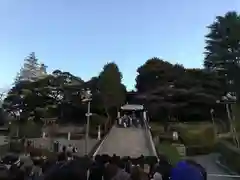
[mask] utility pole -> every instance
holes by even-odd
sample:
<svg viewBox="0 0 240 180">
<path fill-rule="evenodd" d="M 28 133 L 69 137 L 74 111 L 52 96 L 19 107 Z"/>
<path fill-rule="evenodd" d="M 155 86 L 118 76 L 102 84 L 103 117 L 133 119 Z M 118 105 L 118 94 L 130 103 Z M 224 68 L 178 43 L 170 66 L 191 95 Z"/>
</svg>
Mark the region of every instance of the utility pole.
<svg viewBox="0 0 240 180">
<path fill-rule="evenodd" d="M 88 104 L 87 112 L 86 114 L 87 120 L 86 124 L 85 139 L 85 153 L 87 156 L 88 152 L 88 144 L 89 136 L 90 120 L 90 116 L 92 115 L 90 111 L 91 109 L 91 102 L 92 98 L 91 100 L 92 95 L 90 90 L 86 89 L 88 90 L 83 90 L 82 98 L 82 102 L 87 102 Z"/>
</svg>

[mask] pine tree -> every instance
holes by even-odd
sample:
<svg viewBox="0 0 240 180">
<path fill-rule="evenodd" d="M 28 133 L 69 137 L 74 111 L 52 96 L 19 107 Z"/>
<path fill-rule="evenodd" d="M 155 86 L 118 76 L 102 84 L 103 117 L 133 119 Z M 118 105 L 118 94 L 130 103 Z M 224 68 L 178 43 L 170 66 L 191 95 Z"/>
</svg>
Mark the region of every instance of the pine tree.
<svg viewBox="0 0 240 180">
<path fill-rule="evenodd" d="M 218 68 L 226 68 L 228 69 L 230 64 L 239 64 L 240 60 L 240 33 L 239 35 L 240 29 L 240 15 L 239 15 L 235 12 L 229 12 L 222 16 L 217 16 L 215 21 L 214 22 L 214 23 L 207 27 L 211 30 L 210 31 L 206 36 L 207 40 L 206 41 L 207 46 L 205 48 L 206 50 L 205 55 L 205 59 L 204 64 L 205 68 L 213 70 L 213 69 Z"/>
<path fill-rule="evenodd" d="M 215 21 L 209 26 L 210 32 L 206 36 L 206 41 L 205 54 L 204 67 L 209 70 L 213 70 L 218 72 L 225 82 L 223 89 L 226 91 L 232 91 L 232 86 L 234 81 L 234 77 L 237 77 L 233 73 L 232 69 L 235 69 L 235 66 L 239 66 L 240 60 L 240 15 L 236 12 L 228 12 L 223 16 L 217 16 Z"/>
<path fill-rule="evenodd" d="M 33 52 L 24 60 L 24 64 L 20 71 L 17 75 L 15 79 L 15 83 L 18 83 L 20 81 L 35 81 L 39 78 L 47 74 L 46 70 L 46 66 L 44 64 L 40 64 L 39 66 L 38 59 L 36 57 L 34 52 Z"/>
</svg>

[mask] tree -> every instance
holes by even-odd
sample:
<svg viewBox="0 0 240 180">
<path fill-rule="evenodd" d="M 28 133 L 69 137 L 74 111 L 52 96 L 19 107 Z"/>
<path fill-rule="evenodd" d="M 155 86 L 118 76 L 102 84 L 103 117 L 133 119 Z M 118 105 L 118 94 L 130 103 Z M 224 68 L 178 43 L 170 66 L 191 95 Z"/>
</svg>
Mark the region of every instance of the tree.
<svg viewBox="0 0 240 180">
<path fill-rule="evenodd" d="M 17 111 L 22 110 L 21 114 L 21 118 L 23 121 L 27 120 L 30 116 L 34 116 L 34 120 L 38 121 L 42 118 L 58 117 L 58 119 L 65 120 L 64 115 L 67 114 L 68 115 L 68 119 L 73 117 L 75 113 L 73 111 L 79 114 L 79 110 L 77 110 L 76 106 L 79 107 L 80 101 L 80 95 L 82 87 L 84 81 L 68 72 L 61 72 L 60 70 L 56 70 L 51 74 L 35 80 L 36 81 L 20 81 L 9 91 L 8 95 L 4 101 L 4 108 L 9 112 L 13 113 Z M 72 113 L 72 117 L 70 116 Z"/>
<path fill-rule="evenodd" d="M 231 84 L 229 87 L 229 82 L 233 80 L 232 69 L 240 64 L 240 33 L 239 35 L 240 29 L 240 16 L 237 12 L 231 11 L 233 12 L 228 12 L 223 16 L 217 16 L 215 21 L 208 27 L 210 31 L 206 36 L 206 44 L 205 50 L 206 48 L 205 54 L 204 67 L 209 70 L 214 70 L 218 71 L 221 76 L 225 79 L 223 84 L 223 88 L 227 93 L 231 88 Z"/>
<path fill-rule="evenodd" d="M 116 64 L 112 62 L 113 63 L 109 63 L 104 66 L 102 71 L 99 76 L 98 84 L 98 88 L 100 92 L 102 101 L 104 106 L 105 112 L 109 120 L 111 121 L 111 118 L 115 118 L 116 116 L 117 109 L 125 102 L 126 90 L 125 86 L 121 83 L 122 79 L 122 75 L 118 68 Z"/>
<path fill-rule="evenodd" d="M 155 88 L 166 84 L 166 82 L 171 83 L 175 82 L 184 72 L 184 68 L 180 65 L 174 65 L 174 66 L 170 63 L 166 61 L 164 61 L 156 57 L 153 58 L 148 60 L 144 65 L 140 66 L 137 70 L 138 74 L 136 78 L 136 88 L 138 92 L 142 92 L 155 89 Z"/>
<path fill-rule="evenodd" d="M 138 68 L 138 75 L 136 79 L 136 86 L 137 92 L 132 100 L 138 103 L 144 104 L 148 110 L 151 119 L 159 121 L 166 122 L 170 119 L 177 119 L 181 121 L 193 121 L 210 120 L 210 109 L 213 108 L 219 109 L 216 104 L 216 101 L 222 92 L 219 79 L 217 74 L 199 69 L 187 69 L 182 66 L 177 64 L 175 65 L 157 58 L 152 58 L 145 63 L 145 64 Z"/>
<path fill-rule="evenodd" d="M 17 75 L 16 80 L 15 78 L 15 83 L 18 83 L 20 81 L 34 81 L 38 79 L 39 78 L 43 77 L 47 74 L 46 70 L 46 66 L 43 64 L 39 64 L 34 52 L 33 52 L 24 60 L 24 64 L 20 71 Z"/>
</svg>

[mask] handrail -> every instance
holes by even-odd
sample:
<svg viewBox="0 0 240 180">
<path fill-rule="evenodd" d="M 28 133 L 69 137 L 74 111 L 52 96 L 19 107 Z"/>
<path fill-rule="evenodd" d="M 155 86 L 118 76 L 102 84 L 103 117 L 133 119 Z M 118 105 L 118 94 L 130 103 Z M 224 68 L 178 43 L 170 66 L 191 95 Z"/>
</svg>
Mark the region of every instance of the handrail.
<svg viewBox="0 0 240 180">
<path fill-rule="evenodd" d="M 145 135 L 147 139 L 149 144 L 149 148 L 150 148 L 154 156 L 156 156 L 158 159 L 158 154 L 156 150 L 155 145 L 153 140 L 152 135 L 150 131 L 150 129 L 148 124 L 145 119 L 144 122 Z M 101 142 L 96 149 L 96 150 L 93 155 L 94 158 L 98 153 L 101 147 L 104 143 L 108 137 L 112 128 L 110 130 L 102 140 Z M 112 125 L 115 126 L 116 126 L 116 124 Z"/>
<path fill-rule="evenodd" d="M 146 120 L 144 119 L 143 118 L 144 123 L 144 127 L 146 132 L 147 137 L 149 140 L 149 144 L 150 142 L 151 149 L 155 157 L 156 156 L 158 159 L 158 154 L 156 150 L 154 142 L 152 136 L 149 125 L 148 124 Z"/>
<path fill-rule="evenodd" d="M 101 147 L 104 143 L 108 137 L 110 133 L 110 132 L 115 125 L 116 127 L 116 123 L 114 123 L 110 129 L 106 135 L 105 133 L 105 137 L 104 135 L 103 139 L 100 140 L 100 142 L 95 151 L 93 154 L 93 157 L 95 157 L 98 153 Z"/>
</svg>

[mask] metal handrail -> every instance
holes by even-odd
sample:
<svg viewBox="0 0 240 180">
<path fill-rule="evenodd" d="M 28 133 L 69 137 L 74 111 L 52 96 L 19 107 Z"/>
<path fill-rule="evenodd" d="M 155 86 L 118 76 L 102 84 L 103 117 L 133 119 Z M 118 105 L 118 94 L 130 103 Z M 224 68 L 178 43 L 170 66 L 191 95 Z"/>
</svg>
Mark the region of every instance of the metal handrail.
<svg viewBox="0 0 240 180">
<path fill-rule="evenodd" d="M 144 121 L 144 126 L 146 133 L 147 136 L 150 142 L 149 142 L 154 155 L 155 156 L 158 158 L 158 154 L 156 150 L 154 142 L 152 136 L 149 125 L 145 119 L 143 119 Z"/>
</svg>

